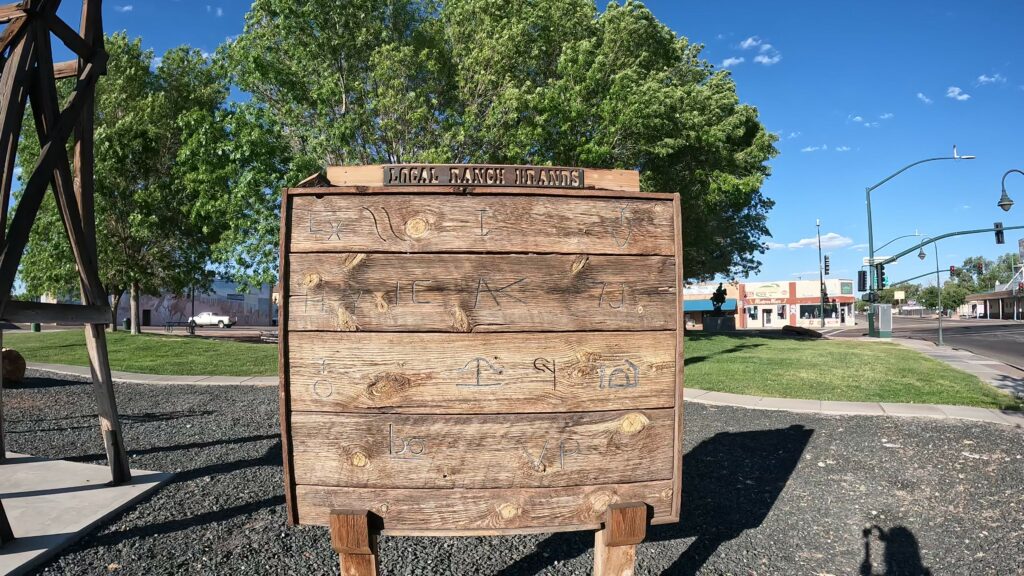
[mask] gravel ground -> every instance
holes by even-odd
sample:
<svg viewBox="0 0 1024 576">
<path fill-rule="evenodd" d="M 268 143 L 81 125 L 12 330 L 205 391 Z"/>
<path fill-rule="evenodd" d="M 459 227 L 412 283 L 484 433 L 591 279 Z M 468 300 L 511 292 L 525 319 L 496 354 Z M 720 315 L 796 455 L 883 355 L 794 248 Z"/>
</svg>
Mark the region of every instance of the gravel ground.
<svg viewBox="0 0 1024 576">
<path fill-rule="evenodd" d="M 830 417 L 688 404 L 682 523 L 653 529 L 638 551 L 638 574 L 837 575 L 1024 574 L 1024 433 L 1013 428 L 977 423 L 872 417 Z M 38 572 L 42 574 L 338 574 L 338 566 L 325 529 L 314 527 L 289 528 L 285 525 L 275 389 L 225 386 L 119 385 L 116 390 L 133 467 L 178 473 L 173 482 L 76 545 Z M 494 538 L 382 538 L 382 574 L 523 574 L 586 575 L 592 571 L 591 534 L 559 534 Z M 105 463 L 89 386 L 76 381 L 32 378 L 20 389 L 4 391 L 9 450 L 100 464 Z"/>
</svg>

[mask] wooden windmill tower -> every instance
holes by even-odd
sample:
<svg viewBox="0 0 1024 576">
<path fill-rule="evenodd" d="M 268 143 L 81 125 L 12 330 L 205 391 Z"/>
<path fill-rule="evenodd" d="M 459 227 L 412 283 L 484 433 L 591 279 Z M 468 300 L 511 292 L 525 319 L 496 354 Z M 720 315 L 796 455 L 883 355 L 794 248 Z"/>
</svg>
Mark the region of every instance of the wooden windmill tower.
<svg viewBox="0 0 1024 576">
<path fill-rule="evenodd" d="M 84 324 L 98 415 L 114 484 L 126 483 L 130 476 L 111 379 L 104 329 L 111 320 L 107 298 L 98 274 L 93 189 L 94 152 L 93 127 L 95 86 L 99 76 L 105 74 L 107 55 L 104 51 L 100 0 L 82 0 L 80 33 L 76 31 L 55 14 L 62 0 L 24 0 L 20 3 L 0 5 L 0 23 L 7 25 L 0 36 L 0 233 L 0 318 L 12 322 L 59 322 Z M 80 275 L 82 305 L 50 304 L 13 301 L 10 297 L 15 278 L 33 223 L 48 187 L 52 188 Z M 26 106 L 31 108 L 40 146 L 39 158 L 23 190 L 21 199 L 8 215 L 15 159 Z M 51 32 L 78 57 L 70 61 L 53 63 Z M 58 100 L 55 80 L 61 78 L 77 78 L 74 89 L 63 106 Z M 0 503 L 0 543 L 12 536 Z M 4 458 L 2 402 L 0 398 L 0 467 Z M 67 157 L 67 142 L 74 135 L 74 162 Z"/>
</svg>

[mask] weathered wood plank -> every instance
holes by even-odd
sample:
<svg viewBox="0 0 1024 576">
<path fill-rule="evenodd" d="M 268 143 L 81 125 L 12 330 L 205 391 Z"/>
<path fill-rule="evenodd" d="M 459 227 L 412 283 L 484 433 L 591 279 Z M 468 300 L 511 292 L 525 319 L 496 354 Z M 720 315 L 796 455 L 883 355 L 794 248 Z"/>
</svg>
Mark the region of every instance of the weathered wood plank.
<svg viewBox="0 0 1024 576">
<path fill-rule="evenodd" d="M 291 249 L 296 252 L 455 252 L 671 255 L 675 254 L 673 228 L 673 206 L 671 201 L 540 196 L 391 195 L 369 198 L 356 195 L 297 196 L 293 201 L 294 225 L 292 229 Z"/>
<path fill-rule="evenodd" d="M 592 486 L 563 488 L 481 489 L 458 490 L 430 489 L 423 490 L 344 488 L 301 485 L 296 488 L 301 524 L 327 525 L 331 509 L 346 506 L 367 508 L 384 518 L 384 535 L 491 535 L 537 531 L 591 530 L 600 528 L 608 506 L 617 502 L 638 501 L 652 506 L 654 513 L 653 524 L 676 521 L 671 514 L 673 484 L 671 480 L 658 481 L 623 484 L 600 484 Z"/>
<path fill-rule="evenodd" d="M 589 484 L 648 481 L 672 478 L 673 447 L 671 441 L 674 423 L 674 409 L 556 414 L 534 414 L 471 416 L 331 414 L 296 412 L 291 417 L 294 471 L 297 484 L 385 488 L 495 488 L 577 486 Z"/>
<path fill-rule="evenodd" d="M 291 355 L 289 362 L 291 406 L 296 411 L 357 412 L 447 413 L 452 414 L 567 412 L 662 408 L 675 406 L 675 334 L 669 331 L 647 332 L 466 334 L 317 333 L 299 332 L 290 335 Z"/>
<path fill-rule="evenodd" d="M 672 257 L 642 256 L 353 254 L 291 254 L 288 327 L 292 330 L 360 331 L 502 331 L 675 330 L 677 307 L 675 261 Z"/>
<path fill-rule="evenodd" d="M 30 323 L 34 322 L 43 323 L 83 324 L 109 324 L 112 318 L 110 308 L 104 305 L 86 305 L 13 301 L 8 302 L 2 315 L 3 319 L 15 323 Z"/>
<path fill-rule="evenodd" d="M 77 77 L 79 70 L 79 60 L 75 59 L 75 60 L 62 61 L 54 64 L 54 77 L 57 79 L 61 79 L 71 77 Z"/>
<path fill-rule="evenodd" d="M 327 167 L 326 172 L 327 179 L 335 186 L 382 186 L 384 182 L 384 165 L 367 165 L 365 166 L 333 166 Z M 591 169 L 584 169 L 584 180 L 586 189 L 620 190 L 625 191 L 640 191 L 639 172 L 630 170 Z"/>
</svg>

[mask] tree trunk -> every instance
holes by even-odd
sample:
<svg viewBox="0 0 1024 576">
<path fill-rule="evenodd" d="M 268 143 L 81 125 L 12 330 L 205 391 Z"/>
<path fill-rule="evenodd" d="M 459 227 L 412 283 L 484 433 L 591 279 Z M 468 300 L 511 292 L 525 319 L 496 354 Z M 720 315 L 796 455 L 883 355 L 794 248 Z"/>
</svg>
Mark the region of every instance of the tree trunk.
<svg viewBox="0 0 1024 576">
<path fill-rule="evenodd" d="M 117 319 L 119 304 L 123 295 L 123 290 L 116 287 L 112 289 L 111 318 L 112 321 L 109 328 L 110 332 L 116 332 L 118 324 L 118 317 Z"/>
<path fill-rule="evenodd" d="M 140 297 L 139 293 L 140 289 L 138 282 L 132 282 L 130 293 L 130 312 L 131 334 L 136 335 L 141 334 L 140 323 L 140 305 L 139 301 Z"/>
</svg>

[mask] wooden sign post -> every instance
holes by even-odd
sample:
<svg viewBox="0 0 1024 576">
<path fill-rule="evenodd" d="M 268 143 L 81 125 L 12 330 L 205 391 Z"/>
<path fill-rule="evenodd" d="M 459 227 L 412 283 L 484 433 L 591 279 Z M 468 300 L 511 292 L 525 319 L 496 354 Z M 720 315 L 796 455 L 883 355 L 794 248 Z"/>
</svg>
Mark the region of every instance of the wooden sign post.
<svg viewBox="0 0 1024 576">
<path fill-rule="evenodd" d="M 637 172 L 524 166 L 403 165 L 329 168 L 326 175 L 283 193 L 281 263 L 281 415 L 288 514 L 290 523 L 328 525 L 345 574 L 376 573 L 376 535 L 487 535 L 596 529 L 595 574 L 629 574 L 648 524 L 678 522 L 680 506 L 683 371 L 681 230 L 678 196 L 640 192 Z"/>
</svg>

